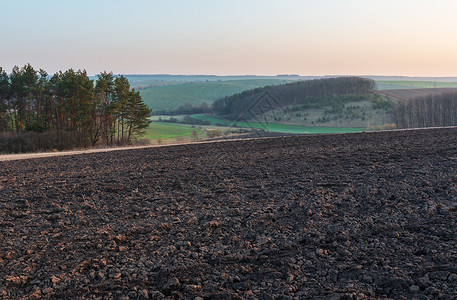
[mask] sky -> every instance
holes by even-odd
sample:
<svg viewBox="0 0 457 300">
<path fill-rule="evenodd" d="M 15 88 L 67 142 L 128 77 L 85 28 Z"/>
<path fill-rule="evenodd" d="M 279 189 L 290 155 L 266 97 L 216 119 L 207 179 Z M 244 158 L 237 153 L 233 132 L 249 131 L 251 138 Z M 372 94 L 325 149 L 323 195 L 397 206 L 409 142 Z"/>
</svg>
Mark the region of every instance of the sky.
<svg viewBox="0 0 457 300">
<path fill-rule="evenodd" d="M 9 73 L 14 65 L 22 66 L 29 63 L 36 69 L 42 68 L 50 73 L 68 69 L 85 69 L 91 76 L 106 70 L 118 74 L 202 74 L 225 75 L 267 75 L 286 74 L 313 75 L 360 75 L 457 76 L 457 1 L 453 0 L 232 0 L 160 0 L 0 0 L 0 66 Z"/>
</svg>

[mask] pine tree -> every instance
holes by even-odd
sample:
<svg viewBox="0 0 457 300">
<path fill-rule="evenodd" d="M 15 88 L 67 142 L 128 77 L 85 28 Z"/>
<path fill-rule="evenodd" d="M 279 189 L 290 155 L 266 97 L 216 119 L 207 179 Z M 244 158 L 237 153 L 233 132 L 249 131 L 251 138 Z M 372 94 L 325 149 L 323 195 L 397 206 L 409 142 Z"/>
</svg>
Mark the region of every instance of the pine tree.
<svg viewBox="0 0 457 300">
<path fill-rule="evenodd" d="M 129 81 L 123 76 L 116 77 L 111 73 L 104 72 L 99 75 L 95 83 L 87 75 L 86 71 L 76 71 L 70 69 L 64 72 L 60 71 L 55 73 L 50 79 L 47 72 L 41 69 L 37 71 L 29 64 L 21 68 L 15 66 L 9 76 L 0 67 L 0 131 L 16 131 L 18 136 L 27 132 L 27 136 L 36 136 L 41 132 L 51 133 L 52 141 L 44 142 L 40 140 L 39 147 L 56 148 L 61 149 L 90 144 L 95 145 L 102 140 L 107 145 L 112 145 L 116 138 L 118 143 L 129 142 L 143 133 L 145 128 L 150 124 L 149 117 L 151 110 L 144 104 L 139 93 L 131 89 Z"/>
<path fill-rule="evenodd" d="M 114 95 L 113 99 L 114 107 L 114 112 L 116 116 L 117 124 L 116 123 L 117 131 L 117 136 L 118 142 L 123 142 L 126 138 L 125 121 L 127 114 L 128 101 L 130 93 L 130 84 L 127 78 L 121 75 L 114 80 L 115 87 L 114 88 Z"/>
<path fill-rule="evenodd" d="M 112 104 L 112 100 L 114 89 L 114 75 L 111 73 L 103 72 L 98 75 L 96 82 L 95 92 L 98 98 L 97 103 L 97 108 L 100 109 L 100 114 L 93 116 L 95 122 L 100 122 L 102 133 L 105 139 L 106 145 L 112 144 L 113 136 L 114 132 L 114 128 L 113 124 L 115 121 L 112 116 L 112 112 L 113 108 Z"/>
<path fill-rule="evenodd" d="M 134 90 L 129 93 L 128 104 L 128 138 L 129 142 L 133 137 L 139 137 L 144 134 L 145 129 L 149 126 L 152 121 L 149 118 L 152 111 L 143 101 L 139 92 Z"/>
<path fill-rule="evenodd" d="M 8 106 L 7 102 L 9 98 L 10 91 L 9 78 L 5 71 L 0 67 L 0 131 L 5 131 L 9 129 L 8 123 L 12 121 L 9 117 L 8 110 Z"/>
</svg>

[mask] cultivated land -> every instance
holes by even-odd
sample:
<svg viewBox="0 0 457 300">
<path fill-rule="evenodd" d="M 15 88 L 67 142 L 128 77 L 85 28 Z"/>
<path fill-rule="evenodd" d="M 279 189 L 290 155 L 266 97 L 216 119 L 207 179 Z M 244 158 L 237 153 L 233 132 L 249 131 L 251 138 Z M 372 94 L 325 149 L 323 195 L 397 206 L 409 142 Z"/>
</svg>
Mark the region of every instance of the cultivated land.
<svg viewBox="0 0 457 300">
<path fill-rule="evenodd" d="M 269 77 L 264 78 L 240 77 L 224 77 L 184 76 L 154 77 L 146 76 L 127 76 L 131 82 L 132 86 L 141 88 L 140 92 L 145 103 L 149 105 L 153 110 L 172 110 L 188 103 L 197 106 L 203 103 L 210 105 L 217 99 L 247 90 L 268 85 L 276 85 L 299 80 L 307 80 L 310 78 L 302 77 L 293 78 Z M 376 80 L 378 90 L 403 89 L 430 88 L 457 88 L 457 82 L 411 81 Z"/>
<path fill-rule="evenodd" d="M 457 129 L 434 129 L 429 130 L 295 137 L 178 146 L 38 159 L 0 163 L 0 294 L 3 299 L 34 298 L 92 298 L 96 296 L 131 299 L 194 298 L 200 295 L 204 299 L 347 299 L 379 298 L 402 299 L 453 299 L 457 294 L 457 249 L 455 237 L 457 233 Z"/>
<path fill-rule="evenodd" d="M 262 129 L 268 131 L 284 133 L 301 134 L 315 134 L 338 133 L 346 133 L 361 132 L 365 130 L 365 127 L 353 127 L 309 126 L 304 126 L 292 124 L 285 124 L 265 122 L 248 121 L 250 122 L 242 121 L 232 121 L 219 118 L 203 114 L 199 114 L 193 115 L 191 117 L 198 120 L 211 122 L 211 125 L 229 126 L 233 128 L 239 127 L 244 128 L 249 128 Z"/>
<path fill-rule="evenodd" d="M 205 133 L 202 130 L 188 126 L 178 124 L 158 122 L 153 122 L 148 127 L 145 132 L 144 137 L 150 139 L 172 139 L 188 137 L 192 137 L 194 131 L 197 137 Z"/>
<path fill-rule="evenodd" d="M 211 105 L 216 99 L 254 88 L 269 85 L 275 85 L 298 80 L 308 80 L 314 78 L 300 77 L 283 77 L 227 76 L 185 76 L 155 75 L 133 76 L 128 76 L 132 85 L 142 88 L 141 93 L 146 103 L 154 110 L 172 110 L 189 103 L 196 107 L 202 103 Z M 256 128 L 287 133 L 322 133 L 357 132 L 382 128 L 391 128 L 393 122 L 388 109 L 378 108 L 373 108 L 371 101 L 356 101 L 352 103 L 346 103 L 346 107 L 342 112 L 335 114 L 326 114 L 332 107 L 310 108 L 298 111 L 294 110 L 288 112 L 283 110 L 289 107 L 284 107 L 276 111 L 269 112 L 259 117 L 261 122 L 249 122 L 249 124 L 237 124 L 249 128 Z M 438 90 L 457 87 L 455 78 L 437 78 L 438 82 L 431 78 L 412 78 L 408 80 L 402 77 L 397 79 L 386 77 L 386 80 L 375 79 L 380 94 L 386 95 L 392 99 L 401 100 L 409 97 L 422 96 L 430 92 L 424 89 L 433 89 Z M 214 118 L 207 116 L 197 115 L 198 120 L 209 119 L 213 126 L 217 124 L 227 124 L 231 126 L 225 119 L 212 122 Z"/>
<path fill-rule="evenodd" d="M 436 94 L 440 94 L 448 92 L 456 92 L 457 88 L 421 88 L 419 89 L 397 89 L 378 91 L 377 93 L 381 94 L 388 97 L 392 99 L 404 101 L 405 100 L 409 100 L 418 97 L 422 97 Z"/>
<path fill-rule="evenodd" d="M 381 80 L 376 80 L 377 88 L 379 90 L 402 89 L 426 88 L 457 88 L 457 82 L 452 82 L 430 81 L 409 81 Z"/>
<path fill-rule="evenodd" d="M 179 83 L 175 83 L 171 85 L 159 86 L 144 89 L 140 90 L 143 101 L 156 111 L 165 110 L 174 110 L 183 105 L 190 104 L 194 106 L 198 106 L 203 103 L 210 105 L 217 99 L 247 90 L 265 86 L 282 84 L 291 81 L 283 79 L 245 79 L 241 80 L 233 80 L 215 81 L 201 82 Z"/>
</svg>

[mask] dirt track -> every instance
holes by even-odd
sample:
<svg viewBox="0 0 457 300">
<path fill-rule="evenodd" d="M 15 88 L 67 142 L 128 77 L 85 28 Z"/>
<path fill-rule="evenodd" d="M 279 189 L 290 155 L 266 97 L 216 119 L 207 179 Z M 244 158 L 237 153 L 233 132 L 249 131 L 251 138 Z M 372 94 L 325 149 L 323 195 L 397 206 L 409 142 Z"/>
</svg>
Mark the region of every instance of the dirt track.
<svg viewBox="0 0 457 300">
<path fill-rule="evenodd" d="M 91 298 L 95 296 L 131 299 L 189 298 L 218 299 L 351 299 L 355 298 L 428 299 L 451 299 L 457 297 L 457 171 L 457 128 L 377 133 L 295 137 L 188 145 L 26 160 L 0 163 L 0 298 Z"/>
<path fill-rule="evenodd" d="M 33 153 L 7 154 L 0 154 L 0 162 L 5 161 L 21 160 L 28 159 L 75 155 L 93 153 L 117 151 L 126 151 L 156 147 L 167 147 L 186 144 L 197 144 L 217 142 L 232 140 L 247 140 L 271 137 L 290 136 L 296 136 L 296 134 L 292 134 L 271 132 L 264 132 L 258 133 L 252 133 L 227 136 L 220 138 L 210 138 L 202 140 L 185 141 L 172 143 L 173 141 L 163 144 L 158 144 L 142 146 L 131 146 L 115 147 L 99 148 L 87 149 L 64 151 Z"/>
</svg>

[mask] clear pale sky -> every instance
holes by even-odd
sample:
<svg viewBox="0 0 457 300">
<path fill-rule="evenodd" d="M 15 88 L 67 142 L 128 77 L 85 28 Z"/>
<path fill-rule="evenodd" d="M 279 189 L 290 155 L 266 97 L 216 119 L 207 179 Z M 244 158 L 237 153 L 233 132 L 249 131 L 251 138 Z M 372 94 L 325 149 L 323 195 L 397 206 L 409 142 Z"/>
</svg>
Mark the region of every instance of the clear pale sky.
<svg viewBox="0 0 457 300">
<path fill-rule="evenodd" d="M 419 76 L 457 76 L 457 1 L 453 0 L 223 0 L 122 0 L 0 0 L 0 66 L 10 72 L 14 65 L 22 66 L 27 63 L 52 73 L 70 68 L 87 70 L 89 74 L 96 74 L 104 70 L 127 74 L 207 74 L 226 75 L 249 74 L 265 75 L 288 74 L 313 75 L 396 75 Z"/>
</svg>

